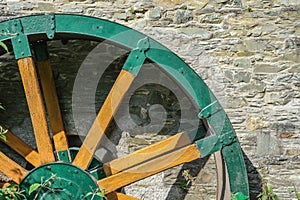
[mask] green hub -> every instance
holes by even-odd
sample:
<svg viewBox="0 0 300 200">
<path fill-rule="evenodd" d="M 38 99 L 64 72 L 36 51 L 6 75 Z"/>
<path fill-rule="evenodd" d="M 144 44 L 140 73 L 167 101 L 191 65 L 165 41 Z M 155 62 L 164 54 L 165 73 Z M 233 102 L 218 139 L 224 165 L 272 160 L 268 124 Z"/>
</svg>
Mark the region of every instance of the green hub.
<svg viewBox="0 0 300 200">
<path fill-rule="evenodd" d="M 20 185 L 22 191 L 24 190 L 28 199 L 37 199 L 46 200 L 61 199 L 65 200 L 82 199 L 91 199 L 92 195 L 85 198 L 86 194 L 91 194 L 98 192 L 98 186 L 95 179 L 91 175 L 79 168 L 73 165 L 66 163 L 58 162 L 53 163 L 49 163 L 36 168 L 27 175 L 22 181 Z M 102 199 L 95 195 L 93 199 Z"/>
</svg>

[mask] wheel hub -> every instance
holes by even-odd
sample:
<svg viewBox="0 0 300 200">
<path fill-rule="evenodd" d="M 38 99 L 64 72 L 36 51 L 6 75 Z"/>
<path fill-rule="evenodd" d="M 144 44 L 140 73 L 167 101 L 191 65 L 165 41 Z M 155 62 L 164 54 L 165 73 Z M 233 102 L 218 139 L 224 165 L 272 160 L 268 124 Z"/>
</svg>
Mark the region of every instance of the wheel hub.
<svg viewBox="0 0 300 200">
<path fill-rule="evenodd" d="M 95 193 L 98 191 L 98 186 L 95 181 L 95 180 L 91 175 L 79 168 L 73 165 L 66 163 L 58 162 L 53 163 L 49 163 L 36 168 L 29 173 L 25 177 L 20 184 L 21 190 L 24 190 L 29 199 L 41 199 L 46 200 L 61 199 L 65 200 L 80 199 L 90 199 L 93 195 L 91 194 Z M 100 197 L 96 196 L 92 199 L 101 199 Z M 84 197 L 89 194 L 90 194 L 88 197 Z"/>
</svg>

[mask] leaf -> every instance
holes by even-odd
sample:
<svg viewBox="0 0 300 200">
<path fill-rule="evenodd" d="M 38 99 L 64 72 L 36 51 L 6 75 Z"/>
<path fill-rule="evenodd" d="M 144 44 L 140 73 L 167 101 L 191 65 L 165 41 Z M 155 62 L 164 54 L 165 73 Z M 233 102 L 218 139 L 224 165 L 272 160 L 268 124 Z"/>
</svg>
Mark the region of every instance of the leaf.
<svg viewBox="0 0 300 200">
<path fill-rule="evenodd" d="M 3 141 L 7 142 L 7 139 L 5 135 L 4 134 L 0 134 L 0 137 Z"/>
<path fill-rule="evenodd" d="M 93 195 L 93 192 L 90 192 L 86 193 L 86 195 L 81 199 L 84 199 L 91 195 Z"/>
<path fill-rule="evenodd" d="M 273 193 L 273 189 L 272 189 L 271 185 L 267 184 L 266 186 L 268 195 L 269 194 L 272 194 Z"/>
<path fill-rule="evenodd" d="M 40 185 L 42 184 L 36 183 L 35 183 L 30 186 L 28 194 L 30 195 L 31 193 L 35 191 L 42 186 Z"/>
<path fill-rule="evenodd" d="M 280 200 L 280 198 L 276 195 L 275 194 L 274 200 Z"/>
<path fill-rule="evenodd" d="M 7 47 L 4 43 L 0 41 L 0 46 L 7 52 L 9 52 Z"/>
</svg>

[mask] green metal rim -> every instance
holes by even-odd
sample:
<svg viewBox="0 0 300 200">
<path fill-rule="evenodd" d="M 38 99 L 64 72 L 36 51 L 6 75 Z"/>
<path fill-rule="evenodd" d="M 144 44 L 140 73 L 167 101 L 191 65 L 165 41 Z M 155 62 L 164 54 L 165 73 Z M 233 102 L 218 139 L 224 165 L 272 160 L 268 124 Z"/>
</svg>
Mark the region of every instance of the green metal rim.
<svg viewBox="0 0 300 200">
<path fill-rule="evenodd" d="M 59 34 L 70 35 L 75 38 L 85 37 L 100 40 L 108 40 L 121 45 L 130 49 L 135 49 L 139 41 L 148 37 L 141 33 L 125 26 L 116 23 L 101 19 L 87 16 L 63 14 L 46 14 L 44 15 L 38 15 L 22 17 L 6 21 L 0 22 L 0 40 L 10 45 L 10 40 L 14 41 L 17 38 L 22 36 L 16 35 L 15 26 L 20 25 L 19 31 L 23 34 L 28 37 L 30 42 L 40 39 L 50 40 L 56 38 Z M 180 58 L 168 49 L 149 37 L 149 48 L 145 53 L 146 57 L 154 62 L 176 79 L 192 98 L 201 110 L 206 112 L 199 114 L 199 117 L 207 120 L 220 141 L 223 136 L 225 137 L 229 136 L 236 137 L 233 128 L 225 112 L 220 105 L 216 98 L 201 78 Z M 247 175 L 242 152 L 238 142 L 232 144 L 224 145 L 222 149 L 223 156 L 227 165 L 230 182 L 231 193 L 242 193 L 246 196 L 249 196 L 249 191 Z M 18 53 L 18 49 L 13 49 L 19 58 L 28 56 L 28 49 Z"/>
</svg>

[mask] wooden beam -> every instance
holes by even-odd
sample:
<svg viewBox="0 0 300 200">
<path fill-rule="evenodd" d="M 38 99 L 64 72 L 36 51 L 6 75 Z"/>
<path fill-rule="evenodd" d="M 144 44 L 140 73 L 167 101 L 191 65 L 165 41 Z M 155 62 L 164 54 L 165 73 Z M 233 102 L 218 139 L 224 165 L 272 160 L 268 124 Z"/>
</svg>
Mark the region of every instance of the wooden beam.
<svg viewBox="0 0 300 200">
<path fill-rule="evenodd" d="M 129 169 L 108 177 L 100 180 L 97 182 L 100 188 L 103 188 L 105 193 L 109 193 L 118 189 L 122 187 L 130 184 L 150 176 L 181 164 L 192 161 L 200 157 L 200 153 L 198 149 L 196 143 L 182 148 L 172 152 L 156 158 L 149 161 L 136 166 Z"/>
<path fill-rule="evenodd" d="M 40 157 L 41 164 L 55 161 L 54 153 L 49 133 L 43 101 L 39 85 L 35 67 L 32 57 L 27 57 L 18 60 L 18 64 L 23 84 L 28 105 L 31 117 L 33 127 L 36 141 L 37 147 Z"/>
<path fill-rule="evenodd" d="M 103 165 L 104 170 L 107 176 L 112 175 L 129 168 L 138 164 L 141 163 L 145 162 L 155 157 L 165 154 L 169 152 L 185 146 L 191 143 L 191 142 L 187 133 L 183 132 L 170 137 L 166 139 L 153 144 L 134 152 L 130 154 L 116 159 Z"/>
<path fill-rule="evenodd" d="M 129 196 L 125 194 L 116 192 L 112 192 L 106 195 L 108 199 L 109 200 L 141 200 L 138 198 L 134 198 L 136 197 Z"/>
<path fill-rule="evenodd" d="M 83 143 L 78 153 L 73 162 L 73 164 L 83 169 L 87 168 L 101 140 L 105 133 L 105 132 L 109 125 L 123 98 L 128 90 L 133 81 L 135 77 L 134 75 L 130 73 L 125 70 L 121 70 L 121 71 L 117 79 L 107 97 L 96 118 Z"/>
<path fill-rule="evenodd" d="M 4 127 L 2 126 L 3 128 L 7 130 L 7 132 L 5 135 L 7 140 L 6 142 L 2 140 L 2 141 L 16 152 L 24 158 L 35 167 L 40 165 L 40 158 L 38 153 L 30 146 L 23 141 L 18 137 Z"/>
<path fill-rule="evenodd" d="M 27 170 L 26 170 L 18 164 L 12 160 L 4 154 L 1 151 L 0 154 L 0 171 L 1 171 L 7 176 L 10 178 L 12 178 L 12 180 L 18 184 L 20 183 L 23 178 L 27 173 Z"/>
<path fill-rule="evenodd" d="M 53 74 L 49 60 L 46 61 L 41 61 L 37 62 L 38 70 L 41 81 L 41 83 L 45 100 L 49 118 L 52 131 L 53 135 L 53 139 L 56 151 L 68 150 L 68 142 L 66 134 L 64 128 L 64 126 L 61 114 L 55 83 L 53 78 Z"/>
</svg>

